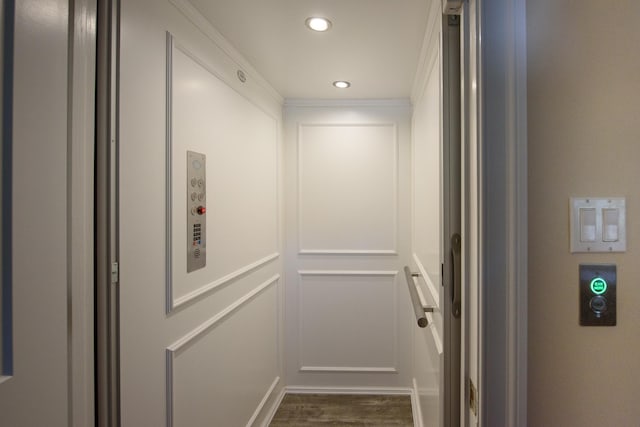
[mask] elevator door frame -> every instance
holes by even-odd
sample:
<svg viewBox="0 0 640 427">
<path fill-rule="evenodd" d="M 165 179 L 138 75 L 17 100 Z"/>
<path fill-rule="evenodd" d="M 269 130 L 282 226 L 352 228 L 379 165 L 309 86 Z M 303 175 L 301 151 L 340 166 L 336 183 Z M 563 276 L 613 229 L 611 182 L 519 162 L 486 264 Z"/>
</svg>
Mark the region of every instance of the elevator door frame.
<svg viewBox="0 0 640 427">
<path fill-rule="evenodd" d="M 461 222 L 462 197 L 461 188 L 461 152 L 462 148 L 461 129 L 460 22 L 460 17 L 456 15 L 442 15 L 442 95 L 441 200 L 441 216 L 442 220 L 441 239 L 442 284 L 443 298 L 441 298 L 443 310 L 443 336 L 444 353 L 442 370 L 443 414 L 444 427 L 456 427 L 460 425 L 461 415 L 461 387 L 462 315 L 461 311 L 462 295 L 460 237 L 462 233 Z M 453 243 L 456 238 L 458 242 L 457 249 Z"/>
</svg>

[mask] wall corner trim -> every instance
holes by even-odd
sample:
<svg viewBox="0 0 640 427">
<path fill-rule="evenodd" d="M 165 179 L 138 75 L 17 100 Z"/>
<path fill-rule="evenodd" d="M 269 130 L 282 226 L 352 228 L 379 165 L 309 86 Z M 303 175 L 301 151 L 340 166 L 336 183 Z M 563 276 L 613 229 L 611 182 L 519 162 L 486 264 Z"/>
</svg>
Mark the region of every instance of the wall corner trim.
<svg viewBox="0 0 640 427">
<path fill-rule="evenodd" d="M 415 103 L 419 101 L 422 97 L 426 84 L 429 79 L 435 63 L 439 56 L 439 50 L 441 22 L 441 3 L 438 1 L 432 1 L 429 8 L 427 26 L 420 53 L 418 64 L 411 91 L 411 100 Z"/>
<path fill-rule="evenodd" d="M 190 21 L 231 59 L 244 73 L 249 75 L 273 100 L 282 105 L 284 99 L 267 80 L 264 79 L 261 75 L 232 45 L 188 0 L 168 0 L 173 5 Z"/>
</svg>

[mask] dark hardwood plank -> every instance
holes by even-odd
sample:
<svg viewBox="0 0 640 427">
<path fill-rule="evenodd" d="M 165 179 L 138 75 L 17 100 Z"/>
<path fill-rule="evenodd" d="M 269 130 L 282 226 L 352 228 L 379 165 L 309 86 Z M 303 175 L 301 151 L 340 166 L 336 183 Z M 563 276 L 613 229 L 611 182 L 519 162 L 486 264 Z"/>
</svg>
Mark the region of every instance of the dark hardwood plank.
<svg viewBox="0 0 640 427">
<path fill-rule="evenodd" d="M 413 427 L 411 400 L 409 396 L 387 395 L 340 395 L 306 394 L 286 394 L 269 427 L 292 427 L 341 426 L 384 427 Z"/>
</svg>

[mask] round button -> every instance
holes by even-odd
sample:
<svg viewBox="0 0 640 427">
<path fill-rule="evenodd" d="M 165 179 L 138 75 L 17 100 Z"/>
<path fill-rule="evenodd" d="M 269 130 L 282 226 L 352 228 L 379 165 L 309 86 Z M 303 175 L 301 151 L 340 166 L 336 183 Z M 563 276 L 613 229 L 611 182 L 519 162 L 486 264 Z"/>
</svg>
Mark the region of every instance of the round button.
<svg viewBox="0 0 640 427">
<path fill-rule="evenodd" d="M 199 179 L 197 183 L 198 187 L 203 187 L 204 183 L 204 181 L 201 177 L 201 179 Z"/>
<path fill-rule="evenodd" d="M 607 289 L 608 286 L 606 281 L 601 277 L 595 277 L 590 283 L 590 288 L 593 293 L 597 295 L 601 295 L 605 293 Z"/>
<path fill-rule="evenodd" d="M 199 206 L 197 209 L 197 213 L 200 215 L 202 215 L 206 213 L 206 207 L 202 206 Z"/>
<path fill-rule="evenodd" d="M 595 296 L 590 300 L 589 305 L 592 311 L 598 315 L 603 313 L 607 311 L 607 301 L 605 297 L 598 295 L 599 296 Z"/>
<path fill-rule="evenodd" d="M 201 201 L 204 199 L 204 193 L 199 193 L 198 196 L 198 200 Z"/>
<path fill-rule="evenodd" d="M 196 178 L 192 178 L 190 182 L 192 187 L 195 187 L 197 183 L 197 182 Z"/>
<path fill-rule="evenodd" d="M 197 196 L 198 195 L 194 192 L 190 194 L 192 195 L 190 196 L 192 201 L 195 201 Z"/>
</svg>

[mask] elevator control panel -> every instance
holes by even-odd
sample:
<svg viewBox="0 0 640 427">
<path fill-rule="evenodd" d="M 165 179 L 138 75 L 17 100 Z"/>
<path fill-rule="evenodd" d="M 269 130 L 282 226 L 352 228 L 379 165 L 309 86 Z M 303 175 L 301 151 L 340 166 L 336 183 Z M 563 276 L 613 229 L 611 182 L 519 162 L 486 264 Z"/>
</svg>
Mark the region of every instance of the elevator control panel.
<svg viewBox="0 0 640 427">
<path fill-rule="evenodd" d="M 187 151 L 187 181 L 186 185 L 187 233 L 187 272 L 191 272 L 205 267 L 206 263 L 206 155 L 191 151 Z"/>
<path fill-rule="evenodd" d="M 581 264 L 579 267 L 580 305 L 580 326 L 616 326 L 616 292 L 617 282 L 616 265 L 612 264 Z"/>
</svg>

